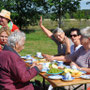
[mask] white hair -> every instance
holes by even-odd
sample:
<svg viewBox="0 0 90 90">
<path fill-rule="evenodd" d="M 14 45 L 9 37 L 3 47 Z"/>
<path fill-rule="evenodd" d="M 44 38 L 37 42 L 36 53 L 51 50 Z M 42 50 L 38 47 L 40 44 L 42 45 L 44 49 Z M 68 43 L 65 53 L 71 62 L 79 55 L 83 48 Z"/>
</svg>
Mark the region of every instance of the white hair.
<svg viewBox="0 0 90 90">
<path fill-rule="evenodd" d="M 64 32 L 61 28 L 57 27 L 53 32 L 53 34 L 58 33 L 64 33 Z"/>
<path fill-rule="evenodd" d="M 86 37 L 90 37 L 90 27 L 87 27 L 80 30 L 80 31 L 82 35 Z"/>
<path fill-rule="evenodd" d="M 22 37 L 25 41 L 26 38 L 25 33 L 20 31 L 14 31 L 8 38 L 8 45 L 12 47 L 16 47 L 15 46 L 17 42 L 19 45 L 22 45 Z"/>
</svg>

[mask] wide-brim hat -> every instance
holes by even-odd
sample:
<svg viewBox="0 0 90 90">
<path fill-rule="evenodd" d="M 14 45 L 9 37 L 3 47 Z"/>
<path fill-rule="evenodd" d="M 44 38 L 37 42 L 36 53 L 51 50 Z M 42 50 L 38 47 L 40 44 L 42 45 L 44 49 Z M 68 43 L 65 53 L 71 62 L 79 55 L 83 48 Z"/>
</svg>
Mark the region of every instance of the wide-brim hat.
<svg viewBox="0 0 90 90">
<path fill-rule="evenodd" d="M 11 20 L 10 15 L 12 14 L 10 12 L 4 9 L 0 12 L 0 16 L 1 16 L 10 20 Z"/>
</svg>

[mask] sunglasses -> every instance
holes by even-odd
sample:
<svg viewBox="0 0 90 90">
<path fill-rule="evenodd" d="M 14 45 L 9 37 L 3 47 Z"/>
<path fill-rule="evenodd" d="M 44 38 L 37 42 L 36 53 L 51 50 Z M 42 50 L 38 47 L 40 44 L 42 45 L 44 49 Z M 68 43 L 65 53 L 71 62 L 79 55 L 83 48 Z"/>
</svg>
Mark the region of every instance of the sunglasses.
<svg viewBox="0 0 90 90">
<path fill-rule="evenodd" d="M 77 35 L 73 34 L 75 35 L 70 35 L 70 37 L 77 37 L 79 35 Z"/>
</svg>

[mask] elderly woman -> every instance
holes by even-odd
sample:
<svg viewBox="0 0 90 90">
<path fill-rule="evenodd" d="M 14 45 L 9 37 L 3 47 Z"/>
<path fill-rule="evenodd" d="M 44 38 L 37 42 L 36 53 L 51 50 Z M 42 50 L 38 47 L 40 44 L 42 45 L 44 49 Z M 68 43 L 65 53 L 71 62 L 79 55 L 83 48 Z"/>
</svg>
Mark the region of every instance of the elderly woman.
<svg viewBox="0 0 90 90">
<path fill-rule="evenodd" d="M 45 34 L 57 44 L 58 48 L 58 54 L 56 55 L 61 55 L 70 54 L 70 45 L 71 43 L 68 37 L 66 36 L 65 35 L 64 31 L 60 28 L 56 28 L 53 33 L 42 25 L 42 16 L 40 20 L 40 25 L 41 29 L 45 32 Z"/>
<path fill-rule="evenodd" d="M 11 32 L 15 32 L 13 31 L 18 30 L 19 32 L 19 28 L 14 24 L 13 23 L 11 20 L 10 15 L 12 14 L 10 12 L 4 9 L 2 9 L 0 13 L 0 29 L 3 25 L 3 27 L 9 27 Z"/>
<path fill-rule="evenodd" d="M 8 36 L 12 33 L 8 30 L 10 29 L 6 27 L 2 27 L 1 29 L 0 27 L 0 52 L 2 50 L 4 45 L 7 44 L 8 38 Z"/>
<path fill-rule="evenodd" d="M 19 52 L 23 49 L 24 49 L 25 38 L 25 34 L 22 32 L 18 32 L 17 31 L 13 32 L 9 37 L 8 40 L 8 44 L 6 48 L 5 48 L 6 50 L 1 51 L 0 54 L 0 89 L 3 90 L 17 90 L 15 89 L 22 90 L 34 90 L 34 88 L 32 84 L 31 82 L 30 84 L 30 80 L 36 76 L 38 73 L 39 75 L 39 70 L 43 69 L 42 68 L 42 65 L 34 65 L 30 68 L 27 68 L 25 63 L 20 57 L 18 54 L 18 52 Z"/>
<path fill-rule="evenodd" d="M 81 34 L 83 35 L 81 39 L 81 43 L 83 46 L 75 52 L 69 55 L 64 56 L 60 56 L 54 57 L 48 55 L 44 55 L 45 58 L 49 60 L 61 60 L 65 62 L 73 61 L 75 63 L 72 63 L 76 65 L 78 69 L 86 71 L 88 73 L 90 73 L 90 27 L 86 28 L 81 30 Z"/>
</svg>

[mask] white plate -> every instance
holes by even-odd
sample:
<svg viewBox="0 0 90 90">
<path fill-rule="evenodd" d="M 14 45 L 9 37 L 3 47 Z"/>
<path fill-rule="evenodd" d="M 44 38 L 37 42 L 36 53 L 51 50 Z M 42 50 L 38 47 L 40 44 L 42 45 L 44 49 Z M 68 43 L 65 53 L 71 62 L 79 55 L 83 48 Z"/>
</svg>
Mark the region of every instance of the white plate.
<svg viewBox="0 0 90 90">
<path fill-rule="evenodd" d="M 52 76 L 48 76 L 48 78 L 53 79 L 62 79 L 64 77 L 61 75 L 50 75 Z"/>
<path fill-rule="evenodd" d="M 81 75 L 80 77 L 84 79 L 90 79 L 90 75 Z"/>
<path fill-rule="evenodd" d="M 26 56 L 21 56 L 21 58 L 26 59 Z"/>
<path fill-rule="evenodd" d="M 45 68 L 40 71 L 42 72 L 46 72 L 50 69 L 47 68 Z"/>
<path fill-rule="evenodd" d="M 74 77 L 71 77 L 71 79 L 67 79 L 64 77 L 61 79 L 64 81 L 70 81 L 74 80 Z"/>
<path fill-rule="evenodd" d="M 24 62 L 28 63 L 32 63 L 32 61 L 28 60 Z"/>
<path fill-rule="evenodd" d="M 86 71 L 79 71 L 83 74 L 86 74 Z"/>
</svg>

